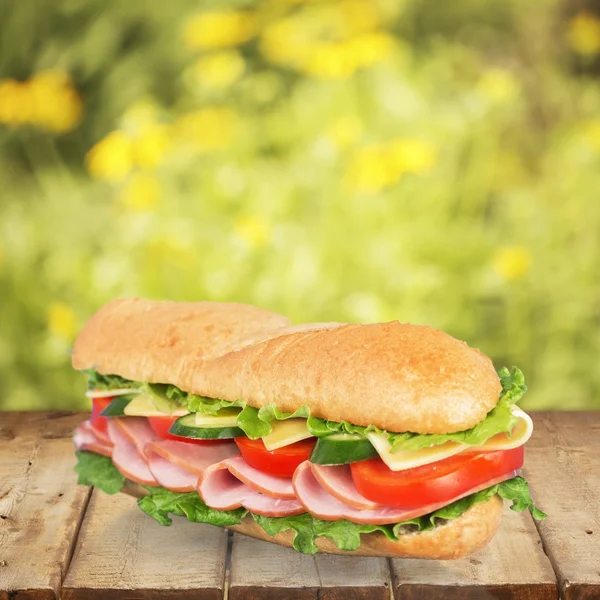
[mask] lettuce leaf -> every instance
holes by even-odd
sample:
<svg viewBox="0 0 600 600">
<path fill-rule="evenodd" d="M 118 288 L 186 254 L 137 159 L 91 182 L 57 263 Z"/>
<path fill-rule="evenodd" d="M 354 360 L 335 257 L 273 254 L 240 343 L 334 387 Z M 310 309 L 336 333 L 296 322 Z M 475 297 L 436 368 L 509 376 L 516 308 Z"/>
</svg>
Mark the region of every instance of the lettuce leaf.
<svg viewBox="0 0 600 600">
<path fill-rule="evenodd" d="M 360 534 L 378 531 L 382 533 L 391 541 L 397 541 L 402 534 L 427 531 L 450 520 L 457 518 L 469 509 L 477 504 L 488 501 L 497 492 L 502 498 L 513 501 L 511 508 L 519 512 L 529 509 L 534 519 L 539 520 L 546 518 L 545 514 L 532 503 L 527 483 L 521 476 L 509 480 L 468 496 L 427 515 L 399 523 L 386 525 L 368 525 L 354 523 L 346 520 L 334 521 L 325 521 L 312 516 L 307 513 L 290 517 L 266 517 L 251 513 L 253 518 L 270 536 L 274 536 L 281 531 L 292 530 L 294 534 L 293 545 L 296 550 L 303 553 L 313 554 L 317 552 L 315 541 L 317 537 L 328 537 L 339 549 L 348 551 L 357 549 L 360 544 Z"/>
<path fill-rule="evenodd" d="M 147 487 L 149 495 L 138 499 L 138 506 L 146 513 L 162 525 L 167 526 L 173 522 L 169 515 L 184 516 L 190 521 L 200 523 L 206 523 L 218 526 L 226 526 L 239 524 L 248 511 L 242 508 L 228 511 L 222 511 L 208 507 L 196 492 L 180 493 L 172 492 L 162 487 Z"/>
<path fill-rule="evenodd" d="M 137 388 L 140 384 L 131 381 L 123 378 L 117 375 L 103 375 L 92 369 L 80 371 L 84 374 L 88 376 L 87 387 L 88 390 L 108 390 L 112 389 Z"/>
<path fill-rule="evenodd" d="M 244 400 L 228 401 L 189 394 L 172 385 L 152 384 L 152 393 L 159 393 L 185 407 L 191 412 L 199 412 L 213 416 L 222 408 L 241 407 L 242 410 L 238 418 L 238 425 L 250 439 L 257 439 L 268 435 L 272 430 L 271 423 L 275 420 L 281 420 L 300 417 L 307 418 L 307 426 L 312 435 L 320 437 L 336 433 L 347 433 L 364 435 L 374 432 L 386 435 L 392 447 L 392 452 L 413 451 L 451 441 L 464 443 L 475 446 L 480 445 L 498 433 L 510 431 L 519 421 L 511 412 L 512 406 L 521 399 L 527 390 L 523 374 L 516 366 L 510 371 L 505 367 L 498 372 L 502 388 L 499 402 L 488 414 L 485 419 L 472 428 L 464 431 L 445 434 L 421 434 L 410 432 L 395 433 L 380 429 L 374 425 L 358 426 L 345 421 L 339 422 L 322 419 L 310 415 L 310 407 L 302 406 L 292 413 L 282 412 L 274 403 L 258 409 L 248 406 Z M 98 386 L 129 387 L 132 383 L 117 376 L 106 376 L 98 374 L 94 371 L 85 371 Z M 142 388 L 145 384 L 133 383 Z"/>
<path fill-rule="evenodd" d="M 113 464 L 110 458 L 92 452 L 84 451 L 76 451 L 77 463 L 74 469 L 78 474 L 78 484 L 94 486 L 109 494 L 115 494 L 120 492 L 125 482 L 125 478 L 117 469 Z"/>
</svg>

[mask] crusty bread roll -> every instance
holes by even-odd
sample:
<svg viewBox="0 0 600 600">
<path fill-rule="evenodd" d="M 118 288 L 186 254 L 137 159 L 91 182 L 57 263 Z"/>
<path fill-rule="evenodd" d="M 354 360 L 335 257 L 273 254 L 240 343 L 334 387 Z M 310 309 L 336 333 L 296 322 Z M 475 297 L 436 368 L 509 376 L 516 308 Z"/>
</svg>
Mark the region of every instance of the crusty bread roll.
<svg viewBox="0 0 600 600">
<path fill-rule="evenodd" d="M 116 374 L 131 380 L 170 383 L 190 392 L 226 400 L 243 399 L 256 408 L 274 402 L 282 411 L 293 411 L 300 406 L 309 406 L 313 415 L 335 421 L 345 420 L 358 425 L 373 425 L 392 432 L 447 433 L 468 429 L 480 422 L 497 403 L 501 389 L 499 379 L 489 358 L 449 335 L 433 328 L 395 322 L 366 325 L 349 325 L 340 323 L 308 324 L 291 327 L 285 317 L 247 305 L 206 302 L 182 303 L 127 299 L 108 303 L 91 318 L 77 339 L 73 352 L 74 369 L 94 368 L 103 374 Z"/>
<path fill-rule="evenodd" d="M 457 518 L 438 526 L 434 529 L 420 533 L 408 533 L 401 535 L 397 542 L 390 541 L 380 532 L 361 534 L 361 545 L 357 550 L 351 551 L 340 550 L 329 538 L 319 537 L 315 542 L 321 553 L 368 556 L 403 557 L 437 559 L 456 559 L 464 557 L 485 546 L 495 534 L 502 520 L 503 503 L 499 496 L 495 495 L 486 502 L 475 505 Z M 282 532 L 273 537 L 269 536 L 254 520 L 251 516 L 247 515 L 240 524 L 228 527 L 231 531 L 292 548 L 293 532 L 289 531 Z M 141 497 L 149 494 L 141 485 L 128 481 L 122 491 L 136 497 Z"/>
<path fill-rule="evenodd" d="M 468 429 L 480 422 L 497 403 L 501 389 L 500 381 L 489 358 L 449 335 L 430 327 L 394 322 L 368 325 L 352 325 L 282 334 L 274 331 L 270 340 L 248 346 L 210 361 L 201 368 L 196 359 L 190 357 L 184 361 L 177 384 L 183 389 L 207 396 L 230 400 L 243 399 L 256 408 L 274 402 L 281 410 L 291 412 L 300 406 L 308 405 L 313 415 L 335 421 L 345 421 L 364 426 L 372 424 L 392 432 L 447 433 Z"/>
<path fill-rule="evenodd" d="M 184 358 L 192 359 L 198 363 L 228 352 L 243 345 L 243 339 L 266 338 L 266 332 L 286 327 L 290 323 L 287 318 L 250 305 L 231 303 L 205 302 L 186 303 L 129 298 L 115 300 L 103 306 L 87 323 L 75 342 L 72 355 L 72 365 L 76 370 L 94 369 L 103 374 L 119 375 L 129 380 L 162 383 L 177 383 Z"/>
</svg>

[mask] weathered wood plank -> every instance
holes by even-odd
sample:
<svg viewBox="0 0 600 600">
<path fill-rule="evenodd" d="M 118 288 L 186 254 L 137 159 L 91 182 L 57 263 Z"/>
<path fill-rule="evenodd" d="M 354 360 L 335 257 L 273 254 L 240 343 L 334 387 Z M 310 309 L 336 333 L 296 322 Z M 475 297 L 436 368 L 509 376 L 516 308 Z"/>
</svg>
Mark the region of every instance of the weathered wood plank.
<svg viewBox="0 0 600 600">
<path fill-rule="evenodd" d="M 222 599 L 227 547 L 227 531 L 209 525 L 191 524 L 182 518 L 174 517 L 172 526 L 164 528 L 142 512 L 135 504 L 135 499 L 122 494 L 110 496 L 94 489 L 80 532 L 75 552 L 63 584 L 63 600 L 118 599 L 122 600 L 133 599 Z"/>
<path fill-rule="evenodd" d="M 395 593 L 403 600 L 482 600 L 486 599 L 517 600 L 556 600 L 558 596 L 556 579 L 552 567 L 541 546 L 541 541 L 529 514 L 517 514 L 506 506 L 501 527 L 493 540 L 487 547 L 470 557 L 454 561 L 431 561 L 411 559 L 393 559 L 392 564 Z"/>
<path fill-rule="evenodd" d="M 73 542 L 87 502 L 89 489 L 77 485 L 73 468 L 75 461 L 71 439 L 74 428 L 87 415 L 63 413 L 0 413 L 0 600 L 12 598 L 35 599 L 53 599 L 58 596 L 62 578 L 72 551 Z"/>
<path fill-rule="evenodd" d="M 557 413 L 534 414 L 535 430 L 527 449 L 524 473 L 531 485 L 536 502 L 550 517 L 537 524 L 546 551 L 556 571 L 565 600 L 583 600 L 600 598 L 600 413 Z"/>
<path fill-rule="evenodd" d="M 231 561 L 229 584 L 229 600 L 281 600 L 288 599 L 309 600 L 325 598 L 329 600 L 387 600 L 389 596 L 389 571 L 386 559 L 325 555 L 312 556 L 300 554 L 292 549 L 234 534 Z"/>
</svg>

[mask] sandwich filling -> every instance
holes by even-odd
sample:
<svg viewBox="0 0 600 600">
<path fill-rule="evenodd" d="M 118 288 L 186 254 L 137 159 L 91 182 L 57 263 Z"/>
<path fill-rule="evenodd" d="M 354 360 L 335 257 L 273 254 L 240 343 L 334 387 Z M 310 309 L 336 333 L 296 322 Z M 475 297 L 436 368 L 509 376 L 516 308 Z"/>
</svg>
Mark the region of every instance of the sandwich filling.
<svg viewBox="0 0 600 600">
<path fill-rule="evenodd" d="M 145 486 L 149 494 L 138 501 L 140 508 L 164 525 L 171 524 L 170 514 L 185 516 L 190 520 L 224 526 L 239 524 L 248 514 L 271 536 L 290 529 L 294 532 L 294 547 L 301 552 L 316 553 L 315 538 L 326 536 L 344 551 L 358 548 L 361 534 L 379 531 L 394 541 L 398 536 L 440 526 L 496 494 L 513 502 L 513 510 L 529 509 L 537 520 L 546 516 L 532 504 L 526 481 L 518 475 L 523 463 L 523 446 L 532 433 L 532 419 L 515 405 L 527 389 L 521 371 L 501 369 L 502 392 L 497 404 L 485 419 L 467 431 L 441 434 L 384 431 L 373 425 L 362 426 L 315 417 L 305 405 L 292 413 L 282 413 L 274 404 L 257 409 L 241 401 L 232 402 L 189 394 L 172 385 L 140 383 L 88 370 L 88 395 L 93 401 L 92 417 L 78 427 L 75 435 L 80 483 L 97 486 L 108 493 L 117 493 L 129 480 Z"/>
</svg>

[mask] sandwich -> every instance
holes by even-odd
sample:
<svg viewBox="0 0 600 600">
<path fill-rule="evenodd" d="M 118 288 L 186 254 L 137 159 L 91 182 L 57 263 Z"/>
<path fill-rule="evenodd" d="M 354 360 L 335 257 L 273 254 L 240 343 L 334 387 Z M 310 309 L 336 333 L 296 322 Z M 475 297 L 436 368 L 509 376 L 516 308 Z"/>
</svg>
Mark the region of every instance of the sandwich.
<svg viewBox="0 0 600 600">
<path fill-rule="evenodd" d="M 182 303 L 127 299 L 108 303 L 91 318 L 73 345 L 72 366 L 88 376 L 87 393 L 93 404 L 91 418 L 78 426 L 74 436 L 79 482 L 110 493 L 125 492 L 137 497 L 138 507 L 163 525 L 170 525 L 173 515 L 214 525 L 311 554 L 318 552 L 378 556 L 447 559 L 463 557 L 486 545 L 500 526 L 504 499 L 512 502 L 512 510 L 529 510 L 536 520 L 546 516 L 533 504 L 527 484 L 520 472 L 524 459 L 524 445 L 533 431 L 532 419 L 516 405 L 527 389 L 519 368 L 495 370 L 489 357 L 436 328 L 395 322 L 372 324 L 319 323 L 292 326 L 284 316 L 247 305 L 208 302 Z"/>
</svg>

